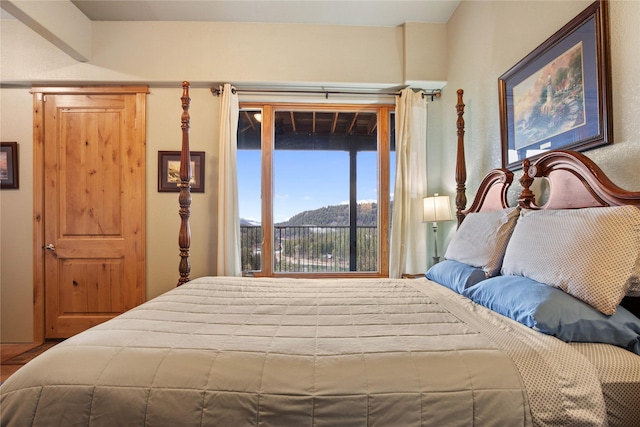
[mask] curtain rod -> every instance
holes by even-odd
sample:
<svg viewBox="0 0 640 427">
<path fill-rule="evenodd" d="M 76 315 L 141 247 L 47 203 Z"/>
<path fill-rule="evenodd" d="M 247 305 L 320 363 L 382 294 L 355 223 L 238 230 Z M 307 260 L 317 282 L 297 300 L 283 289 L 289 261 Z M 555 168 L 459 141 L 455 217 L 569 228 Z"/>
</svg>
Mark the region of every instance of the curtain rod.
<svg viewBox="0 0 640 427">
<path fill-rule="evenodd" d="M 232 88 L 232 93 L 249 93 L 260 94 L 264 93 L 279 94 L 324 94 L 326 99 L 328 99 L 329 95 L 362 95 L 369 96 L 373 95 L 382 96 L 394 96 L 399 95 L 399 92 L 389 93 L 391 92 L 377 92 L 341 91 L 313 90 L 305 90 L 267 89 L 240 89 Z M 432 101 L 441 97 L 441 89 L 435 89 L 430 91 L 422 91 L 422 97 L 430 96 Z M 223 93 L 223 89 L 219 87 L 212 87 L 211 91 L 213 95 L 218 96 Z"/>
</svg>

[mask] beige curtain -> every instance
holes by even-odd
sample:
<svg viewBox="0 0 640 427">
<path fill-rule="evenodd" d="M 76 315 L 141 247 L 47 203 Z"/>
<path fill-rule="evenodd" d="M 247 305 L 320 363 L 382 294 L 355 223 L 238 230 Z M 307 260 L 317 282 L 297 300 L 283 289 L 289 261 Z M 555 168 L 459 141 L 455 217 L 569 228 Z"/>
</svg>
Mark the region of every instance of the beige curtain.
<svg viewBox="0 0 640 427">
<path fill-rule="evenodd" d="M 229 84 L 224 84 L 220 98 L 219 169 L 218 189 L 217 193 L 218 201 L 218 210 L 217 271 L 218 276 L 241 276 L 240 244 L 240 231 L 236 158 L 237 142 L 237 129 L 239 110 L 238 97 L 233 87 Z"/>
<path fill-rule="evenodd" d="M 400 95 L 396 97 L 396 112 L 395 116 L 396 136 L 396 171 L 390 243 L 390 254 L 389 273 L 391 278 L 399 278 L 404 272 L 413 274 L 425 272 L 428 264 L 426 246 L 426 226 L 422 221 L 423 199 L 426 195 L 426 161 L 427 109 L 426 98 L 422 96 L 422 92 L 415 92 L 408 88 L 401 91 Z"/>
</svg>

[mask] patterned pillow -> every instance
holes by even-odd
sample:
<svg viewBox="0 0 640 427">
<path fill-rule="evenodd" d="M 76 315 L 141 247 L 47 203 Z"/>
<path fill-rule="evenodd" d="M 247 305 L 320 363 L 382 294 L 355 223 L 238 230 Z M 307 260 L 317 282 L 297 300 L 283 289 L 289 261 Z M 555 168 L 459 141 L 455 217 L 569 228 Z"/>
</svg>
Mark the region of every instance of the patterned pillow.
<svg viewBox="0 0 640 427">
<path fill-rule="evenodd" d="M 524 276 L 560 289 L 590 305 L 604 314 L 614 314 L 618 305 L 634 281 L 638 280 L 640 256 L 640 209 L 631 206 L 534 211 L 523 210 L 507 247 L 502 267 L 502 274 Z"/>
<path fill-rule="evenodd" d="M 468 214 L 455 234 L 445 253 L 445 259 L 456 261 L 483 269 L 487 277 L 492 277 L 499 272 L 506 247 L 517 220 L 520 208 L 508 208 L 497 211 L 472 213 Z"/>
</svg>

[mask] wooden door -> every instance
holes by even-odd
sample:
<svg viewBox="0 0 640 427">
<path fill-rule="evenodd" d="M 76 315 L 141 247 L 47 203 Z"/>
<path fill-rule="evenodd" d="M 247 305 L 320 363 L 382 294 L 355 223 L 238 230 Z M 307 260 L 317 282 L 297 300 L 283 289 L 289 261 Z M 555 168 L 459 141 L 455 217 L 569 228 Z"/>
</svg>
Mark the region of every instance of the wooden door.
<svg viewBox="0 0 640 427">
<path fill-rule="evenodd" d="M 143 302 L 145 298 L 145 88 L 137 88 L 141 92 L 127 93 L 134 88 L 86 88 L 87 94 L 80 87 L 76 93 L 59 93 L 53 88 L 36 96 L 36 108 L 42 108 L 42 228 L 42 275 L 44 295 L 44 338 L 66 338 L 111 318 Z"/>
</svg>

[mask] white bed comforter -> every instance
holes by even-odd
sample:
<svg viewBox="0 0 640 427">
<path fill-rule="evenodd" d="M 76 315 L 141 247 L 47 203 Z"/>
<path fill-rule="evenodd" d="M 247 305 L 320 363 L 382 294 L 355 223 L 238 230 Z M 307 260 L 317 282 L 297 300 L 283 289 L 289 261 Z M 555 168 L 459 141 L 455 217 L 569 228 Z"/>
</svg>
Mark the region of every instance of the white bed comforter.
<svg viewBox="0 0 640 427">
<path fill-rule="evenodd" d="M 595 368 L 569 346 L 492 313 L 426 279 L 410 280 L 374 279 L 309 280 L 255 279 L 211 277 L 194 280 L 114 319 L 59 344 L 14 374 L 1 388 L 2 426 L 56 425 L 127 426 L 507 426 L 550 425 L 593 426 L 606 425 L 606 412 Z"/>
</svg>

